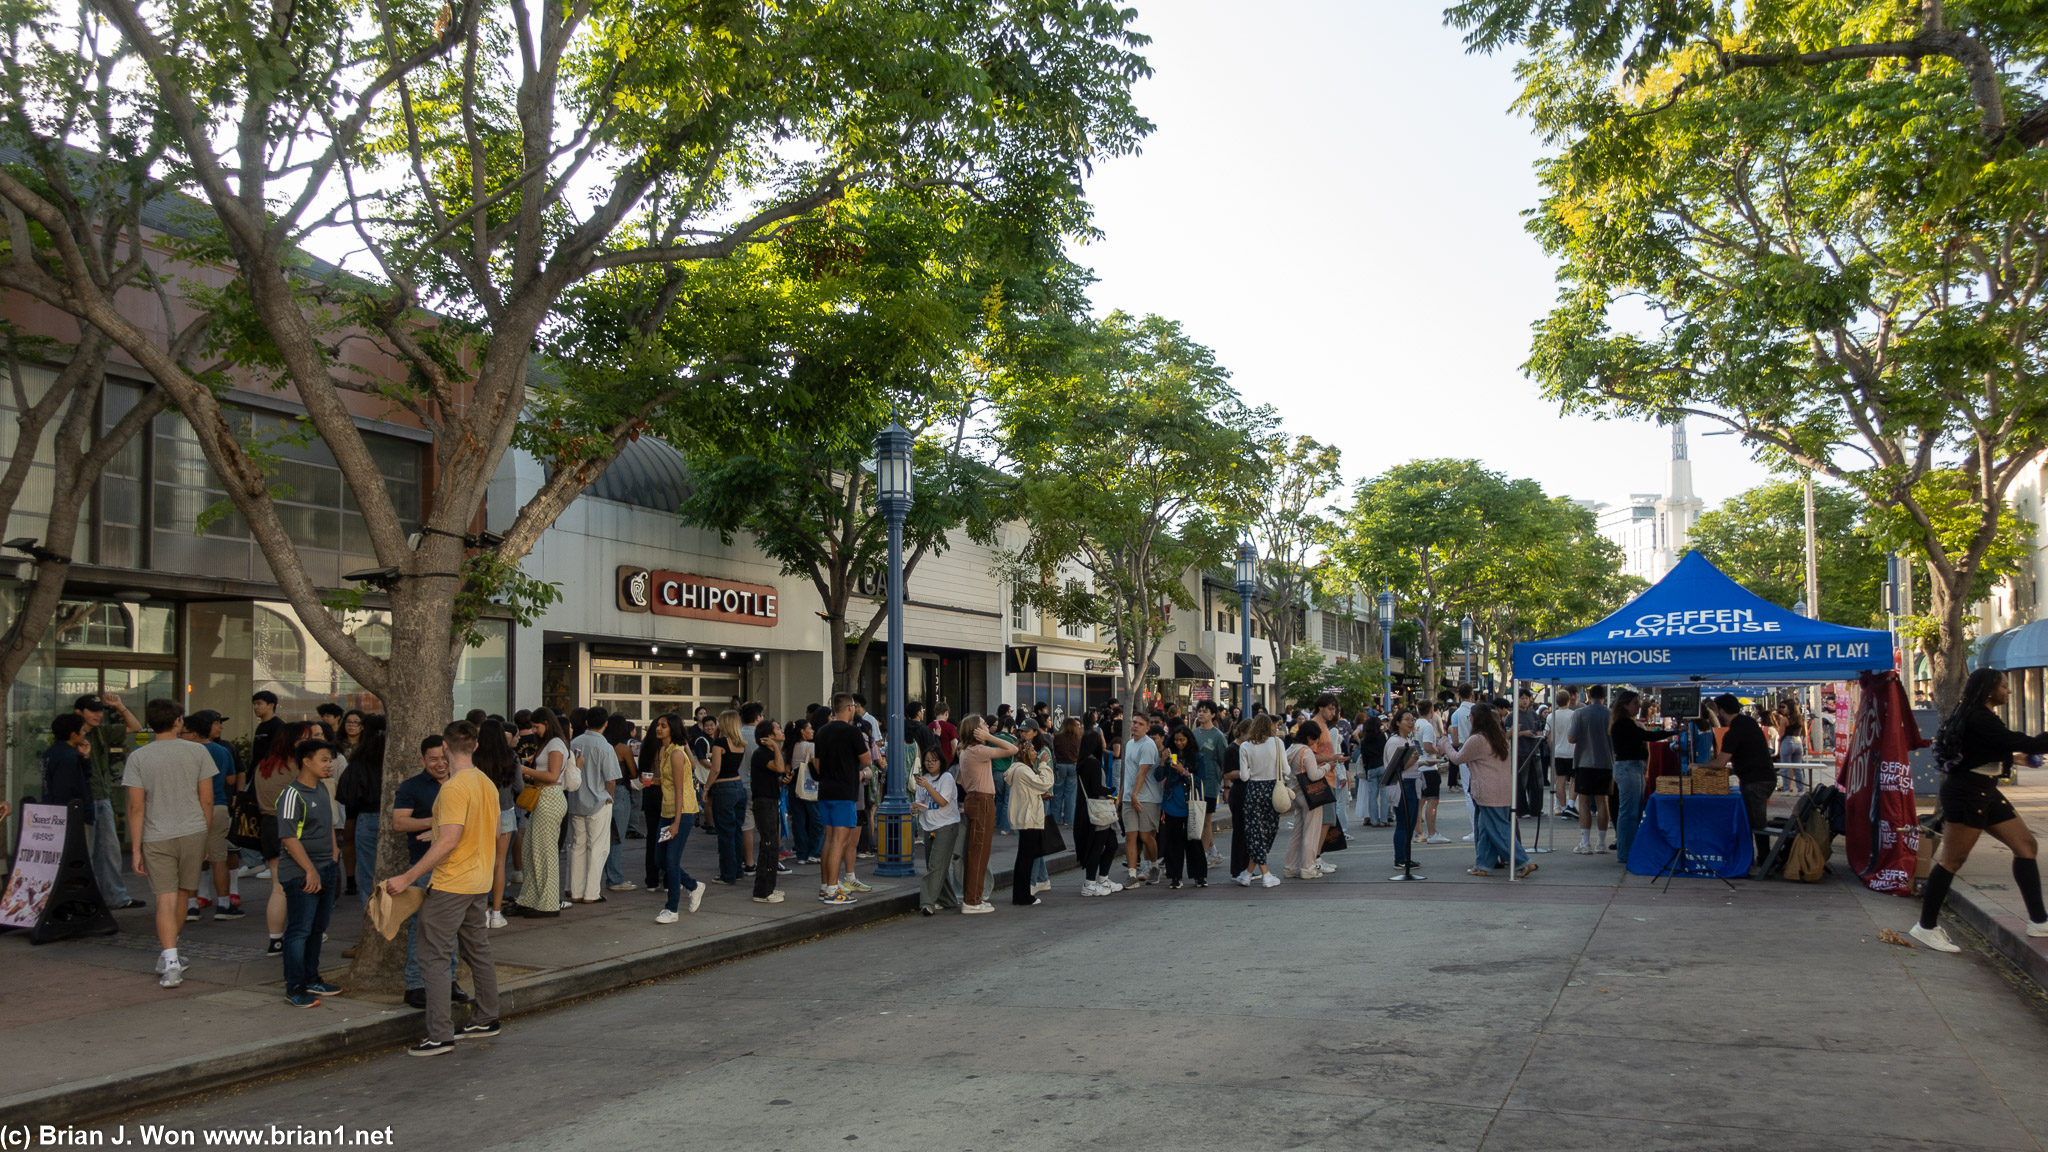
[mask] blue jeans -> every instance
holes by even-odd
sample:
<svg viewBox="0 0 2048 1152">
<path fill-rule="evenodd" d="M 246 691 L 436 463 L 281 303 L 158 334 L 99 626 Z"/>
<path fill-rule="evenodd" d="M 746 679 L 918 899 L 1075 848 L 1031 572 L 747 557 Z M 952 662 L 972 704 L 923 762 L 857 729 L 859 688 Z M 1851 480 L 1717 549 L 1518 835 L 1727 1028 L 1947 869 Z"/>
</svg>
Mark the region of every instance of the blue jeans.
<svg viewBox="0 0 2048 1152">
<path fill-rule="evenodd" d="M 1386 789 L 1375 782 L 1368 782 L 1361 784 L 1368 792 L 1367 819 L 1375 823 L 1385 823 L 1392 818 L 1392 806 L 1389 801 Z"/>
<path fill-rule="evenodd" d="M 1419 808 L 1419 780 L 1405 777 L 1401 782 L 1399 803 L 1396 810 L 1394 843 L 1397 866 L 1412 863 L 1412 844 Z"/>
<path fill-rule="evenodd" d="M 1073 822 L 1077 787 L 1077 765 L 1069 763 L 1055 763 L 1055 780 L 1051 793 L 1051 818 L 1061 824 L 1069 824 Z"/>
<path fill-rule="evenodd" d="M 1634 836 L 1643 814 L 1643 793 L 1648 763 L 1638 760 L 1628 761 L 1616 760 L 1613 769 L 1613 778 L 1617 796 L 1615 818 L 1617 858 L 1625 869 Z"/>
<path fill-rule="evenodd" d="M 791 828 L 791 848 L 799 859 L 816 859 L 822 856 L 824 829 L 817 801 L 792 796 L 789 800 L 789 820 Z"/>
<path fill-rule="evenodd" d="M 112 806 L 109 800 L 97 799 L 93 801 L 94 821 L 91 830 L 91 858 L 93 874 L 101 892 L 101 897 L 108 907 L 119 907 L 130 899 L 125 883 L 123 869 L 126 859 L 122 854 Z"/>
<path fill-rule="evenodd" d="M 366 812 L 355 816 L 355 847 L 356 859 L 355 876 L 358 889 L 363 900 L 367 903 L 373 893 L 373 888 L 378 838 L 381 820 L 380 812 Z"/>
<path fill-rule="evenodd" d="M 322 938 L 329 924 L 337 890 L 341 885 L 340 867 L 337 862 L 330 860 L 318 865 L 320 892 L 309 894 L 304 892 L 304 878 L 295 878 L 282 882 L 287 904 L 287 924 L 282 942 L 283 967 L 288 995 L 304 992 L 309 986 L 320 982 L 319 962 Z"/>
<path fill-rule="evenodd" d="M 423 990 L 425 985 L 418 961 L 417 949 L 420 917 L 415 914 L 408 922 L 408 941 L 404 973 L 406 991 Z M 449 966 L 451 985 L 456 981 L 459 943 L 451 951 Z M 424 889 L 428 887 L 430 876 L 422 876 L 413 887 Z"/>
<path fill-rule="evenodd" d="M 623 779 L 615 786 L 613 813 L 614 842 L 610 846 L 603 872 L 603 883 L 609 887 L 625 883 L 622 861 L 623 845 L 629 825 L 638 807 L 638 798 L 633 794 L 629 785 Z"/>
<path fill-rule="evenodd" d="M 672 912 L 679 911 L 682 891 L 695 891 L 700 883 L 687 875 L 682 869 L 681 862 L 684 847 L 694 826 L 694 818 L 686 816 L 682 820 L 675 836 L 657 847 L 662 851 L 668 882 L 666 909 Z M 649 840 L 653 841 L 658 838 L 665 822 L 656 821 L 649 832 Z"/>
<path fill-rule="evenodd" d="M 996 821 L 996 832 L 1007 833 L 1013 831 L 1008 815 L 1008 806 L 1007 802 L 1009 789 L 1005 772 L 998 771 L 994 775 Z"/>
<path fill-rule="evenodd" d="M 1034 857 L 1030 879 L 1033 884 L 1049 882 L 1049 872 L 1044 861 L 1044 854 Z M 1049 825 L 1055 823 L 1054 803 L 1049 796 L 1046 802 L 1047 808 L 1046 820 Z"/>
<path fill-rule="evenodd" d="M 747 805 L 746 789 L 738 780 L 712 784 L 709 792 L 710 808 L 715 822 L 718 845 L 719 871 L 718 880 L 735 884 L 743 875 L 743 846 L 742 831 Z"/>
<path fill-rule="evenodd" d="M 1511 806 L 1475 806 L 1475 867 L 1490 870 L 1498 866 L 1499 862 L 1510 858 L 1510 847 L 1513 851 L 1512 859 L 1517 868 L 1528 863 L 1527 855 L 1520 845 L 1512 842 L 1511 823 Z"/>
</svg>

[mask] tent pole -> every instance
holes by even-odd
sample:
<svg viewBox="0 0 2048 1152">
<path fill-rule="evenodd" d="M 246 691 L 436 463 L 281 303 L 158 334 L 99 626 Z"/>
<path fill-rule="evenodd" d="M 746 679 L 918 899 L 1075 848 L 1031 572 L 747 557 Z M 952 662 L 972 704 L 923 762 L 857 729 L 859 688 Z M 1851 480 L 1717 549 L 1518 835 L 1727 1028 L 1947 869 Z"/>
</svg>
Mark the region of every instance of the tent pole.
<svg viewBox="0 0 2048 1152">
<path fill-rule="evenodd" d="M 1510 883 L 1519 882 L 1518 869 L 1515 862 L 1515 849 L 1520 847 L 1519 821 L 1516 812 L 1516 802 L 1519 798 L 1519 776 L 1520 756 L 1519 739 L 1520 729 L 1518 704 L 1520 681 L 1511 672 L 1509 696 L 1511 739 L 1509 820 L 1511 831 L 1508 867 Z"/>
</svg>

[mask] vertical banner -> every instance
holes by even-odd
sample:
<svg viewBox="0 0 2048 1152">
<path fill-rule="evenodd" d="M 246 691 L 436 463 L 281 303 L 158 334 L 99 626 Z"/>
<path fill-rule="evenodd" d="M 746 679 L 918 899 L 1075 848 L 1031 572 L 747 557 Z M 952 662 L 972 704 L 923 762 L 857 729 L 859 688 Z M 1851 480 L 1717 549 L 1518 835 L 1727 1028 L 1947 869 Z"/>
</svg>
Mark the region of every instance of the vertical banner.
<svg viewBox="0 0 2048 1152">
<path fill-rule="evenodd" d="M 1842 777 L 1847 765 L 1853 738 L 1851 689 L 1845 681 L 1837 684 L 1834 696 L 1834 729 L 1835 733 L 1834 754 L 1838 780 Z"/>
<path fill-rule="evenodd" d="M 20 837 L 13 869 L 4 893 L 0 895 L 0 927 L 32 929 L 39 923 L 55 886 L 64 852 L 68 815 L 66 807 L 25 803 Z"/>
<path fill-rule="evenodd" d="M 1847 746 L 1838 784 L 1847 792 L 1845 850 L 1849 864 L 1870 890 L 1911 896 L 1917 856 L 1919 835 L 1909 755 L 1913 749 L 1926 745 L 1912 716 L 1911 702 L 1895 672 L 1863 675 L 1854 725 L 1846 741 L 1838 728 L 1838 748 Z"/>
</svg>

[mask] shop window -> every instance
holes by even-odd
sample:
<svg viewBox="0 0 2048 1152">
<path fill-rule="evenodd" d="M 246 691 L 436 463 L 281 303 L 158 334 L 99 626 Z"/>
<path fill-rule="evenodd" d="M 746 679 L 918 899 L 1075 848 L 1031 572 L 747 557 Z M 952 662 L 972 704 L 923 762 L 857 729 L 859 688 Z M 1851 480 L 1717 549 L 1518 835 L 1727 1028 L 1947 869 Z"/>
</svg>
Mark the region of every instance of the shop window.
<svg viewBox="0 0 2048 1152">
<path fill-rule="evenodd" d="M 1337 650 L 1342 647 L 1339 632 L 1339 621 L 1333 613 L 1323 612 L 1321 616 L 1322 647 L 1327 650 Z"/>
</svg>

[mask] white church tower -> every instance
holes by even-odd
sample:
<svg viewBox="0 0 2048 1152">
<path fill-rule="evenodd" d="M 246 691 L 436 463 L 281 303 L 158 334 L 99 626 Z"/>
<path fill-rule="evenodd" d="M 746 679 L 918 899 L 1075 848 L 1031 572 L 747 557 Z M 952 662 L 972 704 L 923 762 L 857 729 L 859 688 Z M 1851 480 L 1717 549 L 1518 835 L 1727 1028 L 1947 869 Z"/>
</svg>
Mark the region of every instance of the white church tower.
<svg viewBox="0 0 2048 1152">
<path fill-rule="evenodd" d="M 1680 420 L 1672 426 L 1672 443 L 1669 479 L 1666 492 L 1656 503 L 1658 538 L 1652 580 L 1660 579 L 1674 567 L 1685 552 L 1691 530 L 1704 509 L 1703 501 L 1694 494 L 1688 446 L 1684 422 Z"/>
</svg>

